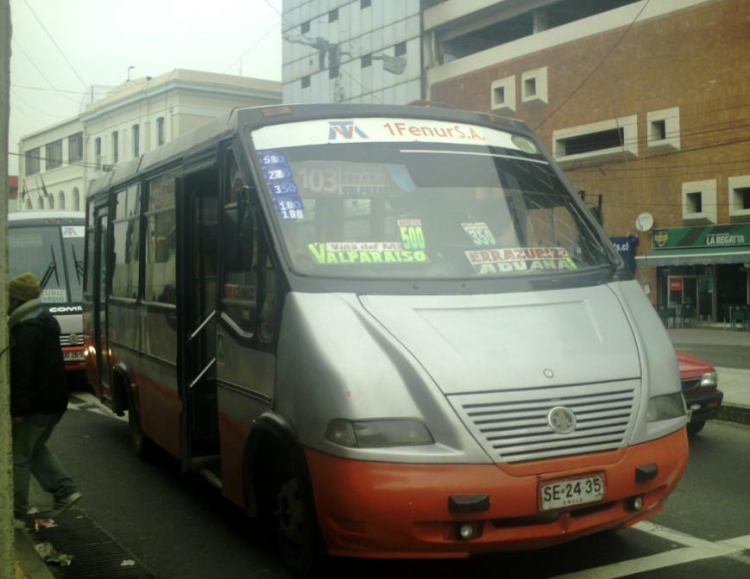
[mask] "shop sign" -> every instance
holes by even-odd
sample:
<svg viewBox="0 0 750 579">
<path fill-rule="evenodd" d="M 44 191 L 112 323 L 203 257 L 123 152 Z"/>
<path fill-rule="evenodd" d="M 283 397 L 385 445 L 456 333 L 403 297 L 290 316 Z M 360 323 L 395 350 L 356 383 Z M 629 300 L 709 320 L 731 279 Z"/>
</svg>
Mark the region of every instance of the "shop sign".
<svg viewBox="0 0 750 579">
<path fill-rule="evenodd" d="M 679 227 L 653 230 L 653 248 L 658 249 L 678 248 L 685 247 L 694 248 L 701 247 L 714 248 L 750 246 L 750 224 L 726 224 L 722 225 L 691 227 Z"/>
<path fill-rule="evenodd" d="M 669 286 L 670 292 L 681 292 L 683 289 L 683 278 L 679 277 L 674 277 L 669 279 Z"/>
<path fill-rule="evenodd" d="M 635 259 L 636 250 L 638 242 L 638 238 L 634 236 L 627 236 L 625 237 L 611 237 L 610 239 L 623 260 L 630 269 L 632 271 L 634 271 L 636 266 Z"/>
</svg>

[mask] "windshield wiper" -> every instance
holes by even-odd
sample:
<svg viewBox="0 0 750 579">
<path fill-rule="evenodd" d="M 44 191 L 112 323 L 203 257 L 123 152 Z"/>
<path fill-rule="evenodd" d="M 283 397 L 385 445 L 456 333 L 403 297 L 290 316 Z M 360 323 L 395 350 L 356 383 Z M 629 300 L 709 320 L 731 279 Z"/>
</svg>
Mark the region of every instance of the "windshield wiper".
<svg viewBox="0 0 750 579">
<path fill-rule="evenodd" d="M 55 255 L 54 250 L 52 246 L 50 246 L 51 253 L 52 257 L 52 261 L 50 262 L 40 283 L 40 288 L 44 289 L 48 283 L 53 273 L 55 276 L 56 285 L 59 286 L 60 285 L 57 270 L 57 264 Z"/>
<path fill-rule="evenodd" d="M 82 280 L 84 268 L 83 262 L 77 258 L 75 246 L 71 246 L 71 250 L 73 257 L 77 278 L 79 285 L 82 283 Z"/>
</svg>

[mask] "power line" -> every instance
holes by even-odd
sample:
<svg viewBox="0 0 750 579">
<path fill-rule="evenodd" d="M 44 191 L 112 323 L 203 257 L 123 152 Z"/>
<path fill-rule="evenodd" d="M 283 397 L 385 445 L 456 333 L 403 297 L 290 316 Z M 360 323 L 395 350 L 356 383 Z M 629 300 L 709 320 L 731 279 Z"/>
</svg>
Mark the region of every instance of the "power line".
<svg viewBox="0 0 750 579">
<path fill-rule="evenodd" d="M 617 40 L 601 59 L 600 61 L 568 96 L 563 102 L 559 105 L 540 123 L 533 128 L 534 132 L 543 125 L 565 105 L 588 81 L 593 75 L 604 63 L 612 53 L 616 49 L 649 4 L 651 0 L 646 0 L 646 1 L 638 13 Z"/>
<path fill-rule="evenodd" d="M 347 72 L 343 66 L 339 65 L 337 67 L 340 73 L 346 76 L 350 79 L 356 84 L 364 91 L 368 91 L 368 88 L 361 83 L 352 75 Z M 284 16 L 277 8 L 270 4 L 269 0 L 262 0 L 277 13 L 283 21 L 285 21 L 291 27 L 292 23 L 286 18 Z M 385 102 L 373 91 L 369 89 L 369 93 L 382 104 Z M 352 62 L 356 59 L 351 60 L 346 62 Z M 346 64 L 345 62 L 340 64 Z"/>
<path fill-rule="evenodd" d="M 27 0 L 24 0 L 24 2 L 53 44 L 79 80 L 86 89 L 88 84 L 83 80 L 81 76 L 75 68 L 49 32 L 40 19 Z"/>
<path fill-rule="evenodd" d="M 38 108 L 33 105 L 18 95 L 15 91 L 11 90 L 11 95 L 13 98 L 11 101 L 11 107 L 13 107 L 12 100 L 21 101 L 24 105 L 37 112 L 55 119 L 54 123 L 64 119 L 66 117 L 60 117 L 59 115 L 48 112 Z M 16 102 L 16 106 L 18 106 L 18 102 Z"/>
<path fill-rule="evenodd" d="M 9 151 L 8 155 L 20 158 L 33 159 L 38 160 L 40 164 L 44 161 L 46 163 L 48 159 L 46 156 L 38 155 L 32 155 Z M 60 167 L 65 166 L 73 166 L 97 169 L 101 166 L 90 163 L 86 163 L 82 161 L 78 162 L 61 161 Z M 44 172 L 40 170 L 39 172 L 30 175 L 26 175 L 26 177 L 31 177 L 36 175 L 40 175 Z M 38 149 L 42 147 L 34 147 Z"/>
<path fill-rule="evenodd" d="M 262 35 L 249 47 L 245 53 L 244 53 L 231 64 L 224 72 L 225 73 L 235 66 L 239 62 L 252 50 L 272 32 L 276 27 L 276 23 L 270 28 Z M 276 22 L 280 24 L 280 19 Z"/>
<path fill-rule="evenodd" d="M 12 41 L 15 45 L 26 57 L 32 65 L 42 77 L 50 86 L 53 90 L 72 102 L 78 102 L 70 98 L 58 90 L 55 86 L 37 65 L 33 58 L 29 55 L 15 38 L 13 38 Z"/>
<path fill-rule="evenodd" d="M 89 91 L 75 91 L 59 89 L 30 86 L 26 85 L 22 85 L 11 83 L 11 88 L 15 88 L 19 89 L 41 91 L 54 92 L 71 94 L 80 95 L 87 95 Z"/>
</svg>

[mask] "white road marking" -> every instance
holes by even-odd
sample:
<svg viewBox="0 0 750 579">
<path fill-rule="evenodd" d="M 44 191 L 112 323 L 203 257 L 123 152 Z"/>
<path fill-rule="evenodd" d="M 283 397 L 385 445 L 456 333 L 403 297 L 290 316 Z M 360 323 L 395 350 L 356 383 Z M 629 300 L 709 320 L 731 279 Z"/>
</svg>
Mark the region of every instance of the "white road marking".
<svg viewBox="0 0 750 579">
<path fill-rule="evenodd" d="M 89 392 L 75 392 L 70 395 L 68 407 L 69 410 L 78 410 L 94 412 L 111 417 L 116 419 L 123 420 L 123 417 L 119 417 L 113 414 L 109 408 L 100 402 L 96 396 Z"/>
<path fill-rule="evenodd" d="M 632 528 L 686 546 L 666 552 L 589 569 L 558 576 L 556 579 L 614 579 L 700 560 L 724 556 L 731 556 L 735 560 L 746 564 L 745 558 L 736 555 L 750 548 L 750 534 L 727 540 L 714 542 L 701 539 L 664 527 L 647 522 L 642 522 Z"/>
</svg>

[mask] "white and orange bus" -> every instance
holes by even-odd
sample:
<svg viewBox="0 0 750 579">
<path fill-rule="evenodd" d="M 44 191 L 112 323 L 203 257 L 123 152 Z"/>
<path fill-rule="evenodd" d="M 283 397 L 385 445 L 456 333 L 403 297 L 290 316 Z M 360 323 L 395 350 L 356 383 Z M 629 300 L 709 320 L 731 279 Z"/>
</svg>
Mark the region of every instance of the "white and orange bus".
<svg viewBox="0 0 750 579">
<path fill-rule="evenodd" d="M 686 412 L 674 350 L 657 314 L 597 223 L 533 133 L 522 123 L 485 114 L 409 106 L 302 105 L 238 110 L 114 170 L 93 184 L 88 197 L 84 300 L 89 382 L 117 414 L 128 412 L 134 447 L 142 455 L 156 444 L 180 460 L 185 471 L 202 471 L 229 499 L 268 525 L 290 570 L 300 575 L 312 572 L 327 555 L 379 558 L 445 558 L 508 549 L 540 548 L 600 531 L 630 526 L 659 512 L 687 464 Z"/>
<path fill-rule="evenodd" d="M 26 272 L 32 272 L 39 281 L 42 289 L 41 300 L 50 313 L 54 315 L 61 327 L 61 344 L 64 356 L 66 370 L 73 375 L 82 377 L 86 366 L 85 361 L 82 330 L 82 298 L 84 251 L 85 213 L 80 212 L 62 211 L 29 211 L 25 212 L 13 212 L 8 215 L 8 253 L 10 277 Z"/>
</svg>

